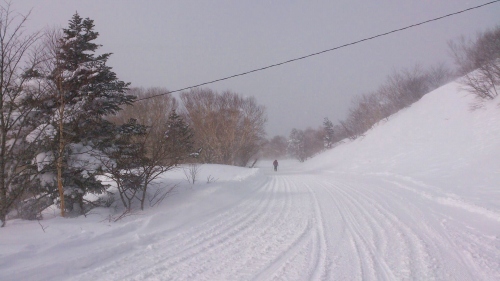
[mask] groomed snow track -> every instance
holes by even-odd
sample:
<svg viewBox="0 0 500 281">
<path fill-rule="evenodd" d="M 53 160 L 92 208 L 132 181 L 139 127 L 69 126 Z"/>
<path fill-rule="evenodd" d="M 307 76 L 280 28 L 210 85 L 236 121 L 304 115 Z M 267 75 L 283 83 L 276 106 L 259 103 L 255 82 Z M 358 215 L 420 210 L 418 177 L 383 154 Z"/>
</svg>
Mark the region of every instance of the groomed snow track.
<svg viewBox="0 0 500 281">
<path fill-rule="evenodd" d="M 72 280 L 80 280 L 124 280 L 492 280 L 500 278 L 500 262 L 498 238 L 481 232 L 481 225 L 490 222 L 498 224 L 498 214 L 477 211 L 472 205 L 448 204 L 442 195 L 422 192 L 422 185 L 417 190 L 415 182 L 391 175 L 355 175 L 328 173 L 306 174 L 289 171 L 260 175 L 234 200 L 228 200 L 228 205 L 214 209 L 194 219 L 197 223 L 187 223 L 167 231 L 138 231 L 137 239 L 128 245 L 129 250 L 121 253 L 122 257 L 101 264 Z M 477 225 L 460 221 L 461 211 L 476 217 Z"/>
</svg>

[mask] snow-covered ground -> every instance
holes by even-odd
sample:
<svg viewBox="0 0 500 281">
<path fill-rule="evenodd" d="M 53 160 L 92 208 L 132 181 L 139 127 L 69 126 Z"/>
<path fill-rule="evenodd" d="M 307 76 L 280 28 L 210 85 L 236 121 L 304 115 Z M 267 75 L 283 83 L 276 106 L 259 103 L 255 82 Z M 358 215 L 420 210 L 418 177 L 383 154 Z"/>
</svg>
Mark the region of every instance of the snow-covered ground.
<svg viewBox="0 0 500 281">
<path fill-rule="evenodd" d="M 500 280 L 500 112 L 500 98 L 475 111 L 468 111 L 472 98 L 457 90 L 458 84 L 451 83 L 425 96 L 422 100 L 375 127 L 362 138 L 341 145 L 304 163 L 282 160 L 278 172 L 272 172 L 271 161 L 260 163 L 256 169 L 211 165 L 201 165 L 196 185 L 188 184 L 181 170 L 170 172 L 162 181 L 162 186 L 178 184 L 174 192 L 159 205 L 126 217 L 116 222 L 109 222 L 120 214 L 120 210 L 97 209 L 86 217 L 71 219 L 59 218 L 55 209 L 39 222 L 13 220 L 0 230 L 0 280 L 317 280 Z"/>
</svg>

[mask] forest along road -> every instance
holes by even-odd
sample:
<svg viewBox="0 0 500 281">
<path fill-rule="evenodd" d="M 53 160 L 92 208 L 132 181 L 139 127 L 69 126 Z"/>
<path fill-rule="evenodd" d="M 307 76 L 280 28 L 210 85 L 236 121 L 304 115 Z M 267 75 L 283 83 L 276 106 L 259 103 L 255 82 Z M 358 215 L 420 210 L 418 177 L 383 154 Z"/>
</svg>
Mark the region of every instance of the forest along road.
<svg viewBox="0 0 500 281">
<path fill-rule="evenodd" d="M 228 197 L 224 205 L 201 214 L 191 222 L 168 230 L 157 229 L 138 236 L 142 247 L 124 253 L 123 257 L 93 268 L 74 280 L 99 280 L 104 276 L 113 276 L 114 280 L 341 280 L 491 280 L 500 276 L 499 246 L 494 227 L 488 229 L 487 224 L 493 222 L 498 226 L 498 215 L 461 201 L 449 194 L 443 193 L 412 180 L 389 175 L 365 175 L 319 171 L 305 173 L 292 168 L 278 171 L 261 172 L 252 181 L 243 181 L 240 196 Z"/>
</svg>

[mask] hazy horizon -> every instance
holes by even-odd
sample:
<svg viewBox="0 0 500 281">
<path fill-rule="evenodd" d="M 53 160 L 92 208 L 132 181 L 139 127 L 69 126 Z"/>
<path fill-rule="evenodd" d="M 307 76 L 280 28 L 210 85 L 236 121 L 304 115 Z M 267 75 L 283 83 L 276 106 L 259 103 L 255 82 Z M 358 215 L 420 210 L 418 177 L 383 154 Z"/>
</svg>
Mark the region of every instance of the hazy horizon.
<svg viewBox="0 0 500 281">
<path fill-rule="evenodd" d="M 104 1 L 90 0 L 83 2 L 56 0 L 41 1 L 33 0 L 20 0 L 12 3 L 13 9 L 23 14 L 32 11 L 26 26 L 30 30 L 55 26 L 66 27 L 69 20 L 76 11 L 84 18 L 88 17 L 94 20 L 96 31 L 100 33 L 97 43 L 104 45 L 98 52 L 113 52 L 108 63 L 122 80 L 132 83 L 131 87 L 164 87 L 171 91 L 210 81 L 317 52 L 482 4 L 488 1 L 375 1 L 328 1 L 314 3 L 271 1 L 234 2 L 230 1 Z M 270 69 L 205 86 L 218 92 L 229 90 L 244 96 L 252 96 L 267 108 L 268 118 L 267 130 L 269 137 L 280 134 L 287 136 L 292 128 L 319 127 L 325 116 L 334 122 L 344 118 L 354 96 L 375 90 L 393 72 L 419 64 L 425 68 L 442 61 L 452 68 L 452 60 L 448 53 L 447 40 L 457 39 L 460 35 L 471 36 L 499 24 L 500 4 L 496 3 L 488 6 L 335 51 Z"/>
</svg>

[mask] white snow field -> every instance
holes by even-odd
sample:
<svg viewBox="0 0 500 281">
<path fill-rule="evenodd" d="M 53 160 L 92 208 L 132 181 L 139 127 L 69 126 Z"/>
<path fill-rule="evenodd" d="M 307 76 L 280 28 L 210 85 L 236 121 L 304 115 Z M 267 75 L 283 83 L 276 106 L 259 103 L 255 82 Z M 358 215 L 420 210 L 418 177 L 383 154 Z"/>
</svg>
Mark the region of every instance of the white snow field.
<svg viewBox="0 0 500 281">
<path fill-rule="evenodd" d="M 157 187 L 178 184 L 176 191 L 159 205 L 112 223 L 109 216 L 117 217 L 122 210 L 97 209 L 86 217 L 68 219 L 57 217 L 57 209 L 47 213 L 41 222 L 10 220 L 5 228 L 0 229 L 0 280 L 303 280 L 500 280 L 500 97 L 471 112 L 469 107 L 474 98 L 458 90 L 458 84 L 451 83 L 425 96 L 417 103 L 376 126 L 363 137 L 353 141 L 346 141 L 335 148 L 303 163 L 281 160 L 278 172 L 272 171 L 271 161 L 261 162 L 258 168 L 251 169 L 216 165 L 203 165 L 198 175 L 199 181 L 192 186 L 187 183 L 181 170 L 168 173 Z M 218 180 L 207 183 L 210 176 Z"/>
</svg>

